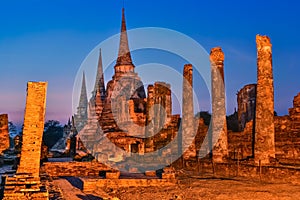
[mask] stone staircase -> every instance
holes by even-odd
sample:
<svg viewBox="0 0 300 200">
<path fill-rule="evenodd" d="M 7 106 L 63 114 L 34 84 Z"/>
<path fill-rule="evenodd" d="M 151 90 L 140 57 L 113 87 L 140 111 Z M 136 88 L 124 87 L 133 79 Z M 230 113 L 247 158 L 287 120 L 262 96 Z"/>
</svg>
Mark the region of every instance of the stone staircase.
<svg viewBox="0 0 300 200">
<path fill-rule="evenodd" d="M 5 180 L 4 192 L 4 196 L 3 200 L 8 200 L 25 199 L 40 200 L 44 200 L 48 199 L 48 192 L 45 187 L 41 184 L 40 179 L 40 178 L 33 177 L 30 173 L 17 173 L 15 176 L 11 177 L 6 177 Z"/>
</svg>

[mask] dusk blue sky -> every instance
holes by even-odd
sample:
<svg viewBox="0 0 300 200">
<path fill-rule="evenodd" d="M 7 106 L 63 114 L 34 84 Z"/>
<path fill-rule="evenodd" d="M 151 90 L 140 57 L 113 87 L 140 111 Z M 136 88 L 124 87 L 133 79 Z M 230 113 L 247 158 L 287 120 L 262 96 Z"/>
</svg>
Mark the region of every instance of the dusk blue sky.
<svg viewBox="0 0 300 200">
<path fill-rule="evenodd" d="M 39 0 L 12 0 L 8 1 L 0 0 L 0 70 L 0 113 L 8 113 L 10 120 L 16 123 L 22 123 L 25 103 L 27 81 L 48 81 L 47 110 L 47 119 L 56 119 L 65 123 L 72 114 L 72 89 L 77 72 L 81 64 L 90 51 L 96 47 L 99 43 L 120 31 L 122 0 L 91 0 L 87 1 Z M 295 1 L 210 1 L 188 0 L 184 1 L 174 0 L 153 0 L 149 1 L 139 0 L 125 0 L 127 27 L 129 29 L 144 27 L 161 27 L 179 31 L 194 39 L 209 52 L 212 47 L 221 46 L 225 54 L 225 74 L 227 102 L 227 113 L 231 114 L 236 106 L 236 92 L 246 84 L 256 82 L 256 52 L 255 35 L 260 34 L 270 36 L 273 47 L 273 58 L 275 97 L 275 110 L 281 115 L 287 114 L 292 104 L 293 97 L 300 91 L 300 71 L 299 67 L 300 45 L 300 16 L 299 11 L 300 3 Z M 160 62 L 154 56 L 143 59 L 137 51 L 132 57 L 137 66 L 149 62 Z M 202 110 L 209 110 L 209 102 L 201 102 Z M 111 74 L 105 76 L 106 81 L 111 78 Z M 184 63 L 178 62 L 177 69 Z M 135 39 L 129 36 L 130 41 Z M 155 51 L 149 53 L 155 55 Z M 165 59 L 169 55 L 164 55 Z"/>
</svg>

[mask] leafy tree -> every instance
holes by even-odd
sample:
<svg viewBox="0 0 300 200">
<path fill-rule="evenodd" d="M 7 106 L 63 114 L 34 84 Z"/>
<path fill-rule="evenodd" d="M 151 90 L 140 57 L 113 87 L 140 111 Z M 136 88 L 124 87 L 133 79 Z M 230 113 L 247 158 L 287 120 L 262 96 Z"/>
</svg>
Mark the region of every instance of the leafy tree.
<svg viewBox="0 0 300 200">
<path fill-rule="evenodd" d="M 235 111 L 234 113 L 226 117 L 227 121 L 227 128 L 228 130 L 232 130 L 234 132 L 238 132 L 239 130 L 238 115 L 237 111 L 236 113 Z"/>
<path fill-rule="evenodd" d="M 211 118 L 211 114 L 207 111 L 200 111 L 202 112 L 198 112 L 196 115 L 197 118 L 203 118 L 204 122 L 205 125 L 209 126 Z"/>
<path fill-rule="evenodd" d="M 63 137 L 63 127 L 60 123 L 59 121 L 53 120 L 48 120 L 45 124 L 44 128 L 43 141 L 46 146 L 50 149 L 53 145 L 55 145 L 58 140 Z"/>
<path fill-rule="evenodd" d="M 9 133 L 11 138 L 12 136 L 12 138 L 16 136 L 18 134 L 17 127 L 13 124 L 14 123 L 10 121 L 9 123 L 8 121 Z"/>
</svg>

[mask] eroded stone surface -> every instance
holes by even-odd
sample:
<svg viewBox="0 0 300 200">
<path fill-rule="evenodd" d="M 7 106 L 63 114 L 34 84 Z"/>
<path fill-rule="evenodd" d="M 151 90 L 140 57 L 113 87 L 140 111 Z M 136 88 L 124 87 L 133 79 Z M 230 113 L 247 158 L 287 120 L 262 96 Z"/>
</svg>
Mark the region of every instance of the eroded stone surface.
<svg viewBox="0 0 300 200">
<path fill-rule="evenodd" d="M 245 86 L 237 93 L 238 113 L 238 119 L 239 131 L 242 131 L 245 127 L 247 122 L 254 120 L 255 116 L 256 96 L 256 84 L 250 84 Z"/>
<path fill-rule="evenodd" d="M 212 134 L 213 156 L 213 161 L 216 162 L 224 162 L 224 161 L 228 155 L 227 127 L 226 122 L 226 112 L 225 97 L 224 74 L 224 54 L 219 46 L 211 50 L 210 56 L 211 66 L 212 88 Z"/>
<path fill-rule="evenodd" d="M 190 64 L 188 64 L 184 66 L 183 73 L 183 85 L 182 92 L 183 90 L 182 101 L 182 115 L 181 126 L 182 128 L 181 133 L 182 147 L 182 151 L 184 159 L 189 159 L 192 157 L 196 157 L 196 151 L 195 142 L 194 138 L 196 134 L 195 135 L 194 113 L 193 92 L 193 66 Z"/>
<path fill-rule="evenodd" d="M 256 163 L 266 164 L 270 162 L 270 158 L 275 158 L 275 140 L 274 117 L 274 91 L 273 80 L 272 57 L 272 51 L 271 49 L 272 45 L 269 37 L 257 35 L 256 37 L 257 49 L 257 86 L 256 109 L 255 132 L 255 159 Z"/>
<path fill-rule="evenodd" d="M 20 164 L 18 168 L 18 173 L 31 173 L 33 177 L 39 177 L 41 150 L 42 139 L 44 128 L 44 124 L 46 105 L 46 98 L 47 82 L 28 82 L 27 89 L 27 94 L 25 114 L 24 120 L 23 135 L 23 142 L 22 146 Z"/>
<path fill-rule="evenodd" d="M 46 98 L 47 82 L 28 82 L 27 87 L 27 93 L 25 113 L 23 131 L 23 142 L 21 152 L 20 164 L 18 167 L 16 175 L 12 177 L 7 177 L 5 181 L 4 196 L 4 200 L 26 199 L 39 200 L 44 200 L 48 199 L 48 192 L 45 187 L 41 185 L 39 173 L 40 173 L 40 163 L 42 144 L 42 138 L 44 130 L 44 124 L 46 105 Z"/>
<path fill-rule="evenodd" d="M 9 148 L 9 138 L 8 121 L 8 115 L 6 114 L 1 114 L 0 117 L 0 154 L 5 150 Z"/>
</svg>

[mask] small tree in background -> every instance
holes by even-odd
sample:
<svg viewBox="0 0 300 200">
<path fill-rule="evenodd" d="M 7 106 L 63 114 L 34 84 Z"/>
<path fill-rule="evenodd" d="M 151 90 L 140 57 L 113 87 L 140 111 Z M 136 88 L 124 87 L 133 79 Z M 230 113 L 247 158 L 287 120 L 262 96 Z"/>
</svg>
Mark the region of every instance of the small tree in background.
<svg viewBox="0 0 300 200">
<path fill-rule="evenodd" d="M 15 136 L 19 135 L 18 134 L 18 132 L 17 127 L 13 124 L 14 123 L 10 121 L 9 123 L 8 121 L 9 133 L 9 138 L 10 144 L 10 148 L 14 148 L 14 140 Z"/>
<path fill-rule="evenodd" d="M 63 127 L 60 123 L 59 121 L 53 120 L 48 120 L 45 124 L 44 128 L 43 141 L 46 146 L 50 149 L 52 146 L 56 144 L 59 139 L 63 137 Z"/>
</svg>

